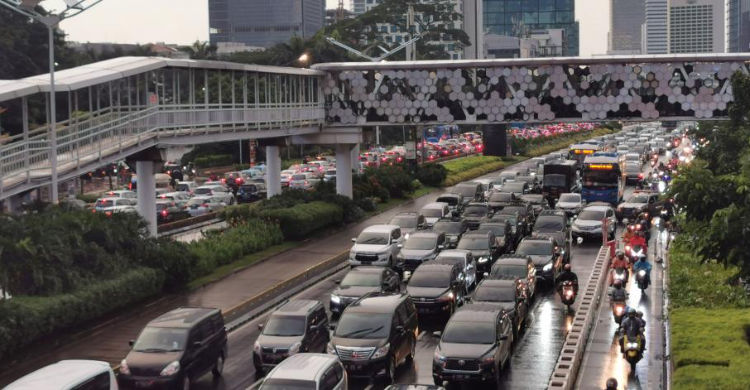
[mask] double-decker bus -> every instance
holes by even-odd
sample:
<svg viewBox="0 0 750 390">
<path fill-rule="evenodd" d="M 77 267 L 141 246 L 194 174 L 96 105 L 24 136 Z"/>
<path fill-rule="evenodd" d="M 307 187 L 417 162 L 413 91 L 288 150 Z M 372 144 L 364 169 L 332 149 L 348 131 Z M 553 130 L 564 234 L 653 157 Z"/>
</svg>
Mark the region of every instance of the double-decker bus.
<svg viewBox="0 0 750 390">
<path fill-rule="evenodd" d="M 622 198 L 624 193 L 625 181 L 623 178 L 621 167 L 616 153 L 609 153 L 597 152 L 585 158 L 582 169 L 582 186 L 581 193 L 582 199 L 589 203 L 599 201 L 607 202 L 616 207 Z"/>
<path fill-rule="evenodd" d="M 597 144 L 582 143 L 580 144 L 575 144 L 570 146 L 568 157 L 569 160 L 575 160 L 580 168 L 583 163 L 585 158 L 595 153 L 601 149 Z"/>
</svg>

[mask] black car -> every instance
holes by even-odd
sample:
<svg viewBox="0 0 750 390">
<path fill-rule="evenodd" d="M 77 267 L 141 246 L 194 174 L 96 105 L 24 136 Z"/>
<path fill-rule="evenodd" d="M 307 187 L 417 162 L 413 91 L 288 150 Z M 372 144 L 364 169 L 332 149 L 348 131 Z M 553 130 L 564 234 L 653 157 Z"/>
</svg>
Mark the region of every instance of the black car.
<svg viewBox="0 0 750 390">
<path fill-rule="evenodd" d="M 192 383 L 210 371 L 216 377 L 221 376 L 228 353 L 227 336 L 221 311 L 215 308 L 183 307 L 171 311 L 149 322 L 140 334 L 137 340 L 130 340 L 132 349 L 122 361 L 118 378 L 120 388 L 127 389 L 142 388 L 146 385 L 161 388 L 189 388 Z"/>
<path fill-rule="evenodd" d="M 524 182 L 528 184 L 529 188 L 529 194 L 541 194 L 542 190 L 541 183 L 538 176 L 534 175 L 521 175 L 516 178 L 515 181 L 520 182 Z"/>
<path fill-rule="evenodd" d="M 441 338 L 433 356 L 433 380 L 436 385 L 441 385 L 445 382 L 474 382 L 487 383 L 494 387 L 498 385 L 500 373 L 510 361 L 512 349 L 513 335 L 513 328 L 512 321 L 503 309 L 495 305 L 489 304 L 470 304 L 464 306 L 453 315 L 446 325 L 444 332 L 434 332 Z"/>
<path fill-rule="evenodd" d="M 325 308 L 322 303 L 312 300 L 296 300 L 287 302 L 271 313 L 266 322 L 258 325 L 261 332 L 254 345 L 253 352 L 253 364 L 257 373 L 263 373 L 271 369 L 290 356 L 299 353 L 313 352 L 318 353 L 325 353 L 327 344 L 329 340 L 329 331 L 328 318 Z"/>
<path fill-rule="evenodd" d="M 526 285 L 521 278 L 510 277 L 505 279 L 485 279 L 477 286 L 474 293 L 471 298 L 470 302 L 474 304 L 479 303 L 496 304 L 506 311 L 506 312 L 513 322 L 514 340 L 519 335 L 526 324 L 526 319 L 528 308 L 528 299 Z"/>
<path fill-rule="evenodd" d="M 432 227 L 432 231 L 439 233 L 444 233 L 446 238 L 444 245 L 446 249 L 451 249 L 455 248 L 463 234 L 468 230 L 468 226 L 465 220 L 461 217 L 453 217 L 451 218 L 443 218 L 437 221 Z"/>
<path fill-rule="evenodd" d="M 496 222 L 507 221 L 511 227 L 511 233 L 513 240 L 513 247 L 516 248 L 519 243 L 527 234 L 526 227 L 521 216 L 518 212 L 501 210 L 485 221 L 490 222 Z"/>
<path fill-rule="evenodd" d="M 484 273 L 489 271 L 496 257 L 497 257 L 496 252 L 498 249 L 494 234 L 491 232 L 485 232 L 481 233 L 477 232 L 471 232 L 464 235 L 457 246 L 457 249 L 461 249 L 470 251 L 477 262 L 477 275 L 481 275 Z"/>
<path fill-rule="evenodd" d="M 521 221 L 524 226 L 524 232 L 530 232 L 535 222 L 534 215 L 534 211 L 532 205 L 527 202 L 523 201 L 519 201 L 505 207 L 502 211 L 509 212 L 518 212 L 521 219 Z"/>
<path fill-rule="evenodd" d="M 502 209 L 506 206 L 513 203 L 519 199 L 514 193 L 510 192 L 494 192 L 490 194 L 488 199 L 488 203 L 490 207 L 493 211 L 497 211 Z"/>
<path fill-rule="evenodd" d="M 418 332 L 418 321 L 416 309 L 409 295 L 404 292 L 399 294 L 372 293 L 365 296 L 346 308 L 334 330 L 331 341 L 328 345 L 327 352 L 338 357 L 343 364 L 350 378 L 360 378 L 373 379 L 384 376 L 387 382 L 392 383 L 395 378 L 395 371 L 398 364 L 402 362 L 412 363 L 415 357 Z"/>
<path fill-rule="evenodd" d="M 563 262 L 563 255 L 561 249 L 558 245 L 553 237 L 526 237 L 519 245 L 516 251 L 517 255 L 527 256 L 531 258 L 535 265 L 537 278 L 548 282 L 554 287 L 558 275 L 562 272 Z"/>
<path fill-rule="evenodd" d="M 457 264 L 437 264 L 425 263 L 418 267 L 414 272 L 407 285 L 407 289 L 416 307 L 419 314 L 444 314 L 451 315 L 459 305 L 463 304 L 465 298 L 464 293 L 466 289 L 464 285 L 465 279 L 462 268 Z"/>
<path fill-rule="evenodd" d="M 330 302 L 330 310 L 333 316 L 337 316 L 341 314 L 347 306 L 367 294 L 374 292 L 400 292 L 400 279 L 398 274 L 387 267 L 371 266 L 361 266 L 350 269 L 346 276 L 341 281 L 337 281 L 338 287 L 331 293 Z"/>
<path fill-rule="evenodd" d="M 440 251 L 445 248 L 445 243 L 446 239 L 445 234 L 432 231 L 424 231 L 410 234 L 404 243 L 399 245 L 400 251 L 396 258 L 396 268 L 400 275 L 404 275 L 404 272 L 412 272 L 423 263 L 435 259 Z"/>
<path fill-rule="evenodd" d="M 534 220 L 545 210 L 549 209 L 549 204 L 547 200 L 543 198 L 542 194 L 526 194 L 521 197 L 521 200 L 528 203 L 532 206 Z"/>
<path fill-rule="evenodd" d="M 481 220 L 486 217 L 492 215 L 492 211 L 487 203 L 482 203 L 472 202 L 467 205 L 463 210 L 462 215 L 468 226 L 469 230 L 474 230 L 478 228 Z"/>
<path fill-rule="evenodd" d="M 156 200 L 157 223 L 169 223 L 188 218 L 190 213 L 185 209 L 179 206 L 176 202 L 169 200 Z"/>
<path fill-rule="evenodd" d="M 249 203 L 258 201 L 266 198 L 266 192 L 265 184 L 252 183 L 240 184 L 237 190 L 236 197 L 237 203 Z"/>
<path fill-rule="evenodd" d="M 491 279 L 504 279 L 511 278 L 520 280 L 524 283 L 528 300 L 527 304 L 534 296 L 536 292 L 537 281 L 536 274 L 536 268 L 533 261 L 530 257 L 515 254 L 511 255 L 504 255 L 497 259 L 488 276 Z"/>
<path fill-rule="evenodd" d="M 570 262 L 571 242 L 570 238 L 571 232 L 570 220 L 565 212 L 561 210 L 545 210 L 539 216 L 534 226 L 532 233 L 538 235 L 549 235 L 554 236 L 556 242 L 562 246 L 562 250 L 564 257 L 566 263 Z"/>
<path fill-rule="evenodd" d="M 449 209 L 457 215 L 460 214 L 464 204 L 463 195 L 459 194 L 451 193 L 444 193 L 439 196 L 434 202 L 440 202 L 449 204 Z"/>
<path fill-rule="evenodd" d="M 512 233 L 512 229 L 509 222 L 506 220 L 495 222 L 491 222 L 484 220 L 479 226 L 476 232 L 481 233 L 491 232 L 495 235 L 496 250 L 496 254 L 501 255 L 511 253 L 514 249 L 514 244 L 515 244 Z"/>
<path fill-rule="evenodd" d="M 510 192 L 514 194 L 519 197 L 524 194 L 530 193 L 530 188 L 528 183 L 520 181 L 510 181 L 503 184 L 499 191 L 504 192 Z"/>
</svg>

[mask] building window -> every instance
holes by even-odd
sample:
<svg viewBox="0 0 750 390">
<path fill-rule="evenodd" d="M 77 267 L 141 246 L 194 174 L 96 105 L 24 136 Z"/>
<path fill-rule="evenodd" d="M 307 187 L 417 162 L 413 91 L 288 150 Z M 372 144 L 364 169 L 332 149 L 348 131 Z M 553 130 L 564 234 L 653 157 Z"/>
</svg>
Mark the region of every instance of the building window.
<svg viewBox="0 0 750 390">
<path fill-rule="evenodd" d="M 402 36 L 398 35 L 396 36 L 395 37 L 395 41 L 398 43 L 402 42 Z"/>
</svg>

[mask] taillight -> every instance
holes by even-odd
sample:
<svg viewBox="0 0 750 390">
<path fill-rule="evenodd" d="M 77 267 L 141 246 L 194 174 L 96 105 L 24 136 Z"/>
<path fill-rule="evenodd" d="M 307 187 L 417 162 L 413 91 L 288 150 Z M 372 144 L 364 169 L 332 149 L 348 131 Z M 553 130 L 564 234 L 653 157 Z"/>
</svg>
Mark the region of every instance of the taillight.
<svg viewBox="0 0 750 390">
<path fill-rule="evenodd" d="M 113 211 L 106 211 L 105 214 L 107 217 L 111 217 L 113 213 L 111 212 Z"/>
<path fill-rule="evenodd" d="M 209 206 L 209 204 L 205 203 L 201 205 L 201 207 L 208 208 Z"/>
<path fill-rule="evenodd" d="M 309 183 L 306 179 L 304 183 L 306 185 L 308 185 Z"/>
<path fill-rule="evenodd" d="M 235 183 L 240 184 L 244 181 L 243 180 L 242 178 L 236 178 L 235 181 Z"/>
<path fill-rule="evenodd" d="M 92 209 L 92 213 L 96 213 L 96 209 Z"/>
<path fill-rule="evenodd" d="M 643 179 L 644 175 L 641 173 L 639 173 L 639 179 Z"/>
<path fill-rule="evenodd" d="M 162 210 L 161 213 L 162 216 L 166 217 L 168 215 L 168 211 L 166 210 Z"/>
<path fill-rule="evenodd" d="M 225 183 L 228 181 L 224 178 L 223 178 L 220 180 L 224 183 Z"/>
</svg>

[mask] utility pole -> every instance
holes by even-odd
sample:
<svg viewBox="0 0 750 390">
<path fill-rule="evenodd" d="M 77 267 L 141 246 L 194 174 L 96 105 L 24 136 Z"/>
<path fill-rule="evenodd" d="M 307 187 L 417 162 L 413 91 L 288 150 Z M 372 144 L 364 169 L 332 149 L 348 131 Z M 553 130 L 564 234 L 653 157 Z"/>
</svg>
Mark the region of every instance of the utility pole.
<svg viewBox="0 0 750 390">
<path fill-rule="evenodd" d="M 413 5 L 409 5 L 407 12 L 406 28 L 409 34 L 409 37 L 412 38 L 415 31 L 412 30 L 412 28 L 416 29 L 415 22 L 414 24 L 415 17 Z M 410 39 L 409 42 L 413 42 L 406 47 L 406 61 L 417 61 L 416 44 L 414 40 Z"/>
</svg>

